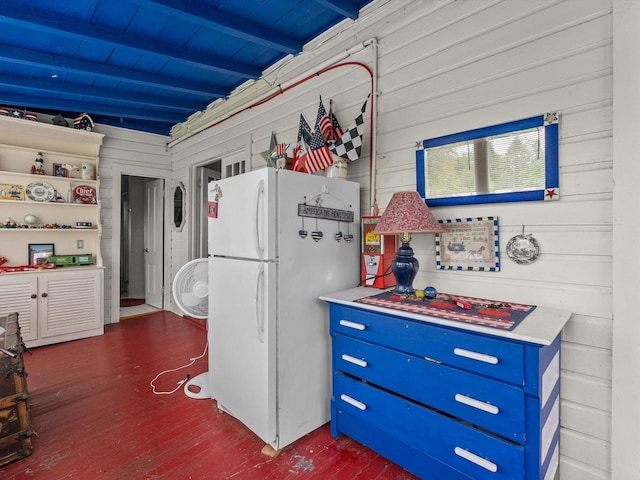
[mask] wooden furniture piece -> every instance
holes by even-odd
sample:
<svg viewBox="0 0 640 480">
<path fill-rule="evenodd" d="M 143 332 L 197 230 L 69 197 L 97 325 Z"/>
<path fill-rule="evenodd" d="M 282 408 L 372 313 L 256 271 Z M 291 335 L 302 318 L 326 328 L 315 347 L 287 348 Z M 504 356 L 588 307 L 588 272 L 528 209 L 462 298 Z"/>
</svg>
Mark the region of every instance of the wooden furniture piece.
<svg viewBox="0 0 640 480">
<path fill-rule="evenodd" d="M 345 434 L 361 442 L 422 478 L 433 480 L 494 479 L 498 480 L 553 479 L 558 467 L 559 445 L 560 333 L 570 313 L 537 307 L 512 332 L 354 302 L 358 299 L 381 292 L 370 288 L 356 288 L 320 297 L 330 303 L 330 327 L 332 339 L 333 385 L 331 428 L 334 437 Z"/>
<path fill-rule="evenodd" d="M 104 135 L 46 123 L 0 116 L 0 255 L 7 260 L 0 275 L 0 315 L 18 311 L 21 326 L 22 338 L 29 347 L 76 339 L 103 333 L 103 263 L 100 248 L 101 227 L 98 176 L 99 152 Z M 55 255 L 81 256 L 93 260 L 91 265 L 67 265 L 50 270 L 27 271 L 15 273 L 6 271 L 9 267 L 29 266 L 31 260 L 28 253 L 30 244 L 54 244 Z M 72 197 L 76 187 L 85 187 L 75 193 L 88 192 L 79 199 Z M 37 223 L 30 226 L 26 218 L 29 214 L 37 216 Z M 55 190 L 55 197 L 50 201 L 41 193 Z M 35 191 L 34 185 L 43 183 L 46 188 Z M 15 222 L 15 226 L 7 223 L 8 218 Z"/>
<path fill-rule="evenodd" d="M 33 432 L 30 425 L 28 410 L 28 394 L 25 371 L 22 356 L 24 348 L 20 335 L 17 312 L 12 314 L 0 316 L 0 466 L 15 460 L 28 456 L 32 453 L 31 444 L 31 436 Z"/>
<path fill-rule="evenodd" d="M 87 267 L 70 267 L 66 266 L 38 272 L 0 273 L 0 314 L 12 311 L 19 312 L 22 338 L 28 347 L 32 347 L 56 343 L 99 335 L 104 332 L 103 317 L 103 269 Z"/>
</svg>

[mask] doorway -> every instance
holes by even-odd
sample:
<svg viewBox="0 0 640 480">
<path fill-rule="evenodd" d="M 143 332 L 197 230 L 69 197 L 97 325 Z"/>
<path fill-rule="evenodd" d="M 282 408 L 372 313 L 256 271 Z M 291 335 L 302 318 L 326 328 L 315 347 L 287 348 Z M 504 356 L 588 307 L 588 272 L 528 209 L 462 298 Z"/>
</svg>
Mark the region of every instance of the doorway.
<svg viewBox="0 0 640 480">
<path fill-rule="evenodd" d="M 194 224 L 194 254 L 193 258 L 206 258 L 208 254 L 208 218 L 207 214 L 208 196 L 208 186 L 209 182 L 221 179 L 221 160 L 215 160 L 211 162 L 197 167 L 196 172 L 194 212 L 194 218 L 198 220 Z"/>
<path fill-rule="evenodd" d="M 164 180 L 150 177 L 145 177 L 122 174 L 121 179 L 120 232 L 120 317 L 140 314 L 163 309 L 164 265 Z"/>
</svg>

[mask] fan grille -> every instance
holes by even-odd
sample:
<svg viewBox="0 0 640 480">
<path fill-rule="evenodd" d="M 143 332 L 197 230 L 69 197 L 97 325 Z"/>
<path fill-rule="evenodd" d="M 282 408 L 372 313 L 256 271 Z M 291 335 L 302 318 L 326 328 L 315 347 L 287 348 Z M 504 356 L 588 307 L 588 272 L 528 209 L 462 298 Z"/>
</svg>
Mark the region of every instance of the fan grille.
<svg viewBox="0 0 640 480">
<path fill-rule="evenodd" d="M 192 260 L 180 268 L 175 277 L 173 283 L 173 295 L 175 303 L 183 312 L 192 317 L 200 319 L 206 319 L 208 315 L 208 260 L 205 258 Z"/>
</svg>

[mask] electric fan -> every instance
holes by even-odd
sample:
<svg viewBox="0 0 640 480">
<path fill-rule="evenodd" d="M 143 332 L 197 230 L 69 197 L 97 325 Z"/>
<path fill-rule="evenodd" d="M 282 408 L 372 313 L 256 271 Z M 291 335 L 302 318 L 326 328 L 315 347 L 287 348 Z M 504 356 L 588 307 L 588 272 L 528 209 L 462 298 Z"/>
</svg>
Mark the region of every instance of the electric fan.
<svg viewBox="0 0 640 480">
<path fill-rule="evenodd" d="M 176 274 L 172 287 L 174 300 L 178 308 L 191 317 L 198 319 L 208 319 L 208 297 L 209 293 L 208 270 L 208 259 L 204 258 L 192 260 L 181 267 Z M 208 386 L 208 374 L 206 372 L 192 378 L 184 383 L 184 393 L 191 398 L 211 398 Z M 191 390 L 191 386 L 196 387 L 197 391 Z"/>
<path fill-rule="evenodd" d="M 177 306 L 185 313 L 190 316 L 199 319 L 206 319 L 208 316 L 208 261 L 205 257 L 191 261 L 181 267 L 178 271 L 173 282 L 173 296 Z"/>
</svg>

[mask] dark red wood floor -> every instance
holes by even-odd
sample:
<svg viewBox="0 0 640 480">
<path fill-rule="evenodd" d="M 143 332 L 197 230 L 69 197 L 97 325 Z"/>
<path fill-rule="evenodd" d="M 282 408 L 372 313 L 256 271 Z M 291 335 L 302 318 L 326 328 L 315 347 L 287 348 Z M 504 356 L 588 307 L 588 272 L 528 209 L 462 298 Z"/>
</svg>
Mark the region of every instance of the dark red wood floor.
<svg viewBox="0 0 640 480">
<path fill-rule="evenodd" d="M 0 467 L 0 479 L 5 480 L 31 479 L 40 480 L 68 479 L 97 480 L 163 479 L 171 480 L 197 479 L 218 480 L 414 480 L 414 476 L 349 438 L 332 439 L 327 424 L 285 448 L 274 458 L 262 454 L 263 442 L 233 417 L 218 411 L 214 401 L 188 398 L 181 390 L 171 395 L 154 395 L 149 382 L 161 371 L 182 366 L 202 353 L 207 337 L 203 329 L 171 313 L 158 312 L 106 326 L 106 335 L 33 349 L 33 356 L 25 355 L 30 401 L 31 424 L 37 433 L 33 440 L 34 452 L 31 456 Z M 159 390 L 172 390 L 186 373 L 194 376 L 207 370 L 206 357 L 188 369 L 163 376 L 155 385 Z"/>
</svg>

